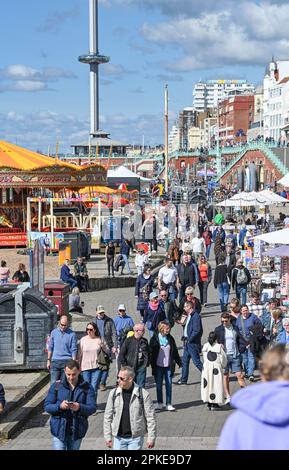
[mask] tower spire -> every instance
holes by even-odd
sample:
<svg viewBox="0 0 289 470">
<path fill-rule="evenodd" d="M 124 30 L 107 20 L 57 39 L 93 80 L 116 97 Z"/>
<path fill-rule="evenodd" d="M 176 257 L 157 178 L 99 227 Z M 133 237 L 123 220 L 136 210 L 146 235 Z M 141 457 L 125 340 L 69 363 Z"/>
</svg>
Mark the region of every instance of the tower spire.
<svg viewBox="0 0 289 470">
<path fill-rule="evenodd" d="M 89 20 L 90 42 L 90 50 L 88 54 L 79 56 L 78 60 L 82 63 L 89 64 L 90 66 L 90 135 L 93 137 L 97 135 L 99 131 L 99 65 L 101 64 L 108 63 L 110 59 L 108 56 L 100 55 L 98 47 L 98 0 L 89 0 Z"/>
</svg>

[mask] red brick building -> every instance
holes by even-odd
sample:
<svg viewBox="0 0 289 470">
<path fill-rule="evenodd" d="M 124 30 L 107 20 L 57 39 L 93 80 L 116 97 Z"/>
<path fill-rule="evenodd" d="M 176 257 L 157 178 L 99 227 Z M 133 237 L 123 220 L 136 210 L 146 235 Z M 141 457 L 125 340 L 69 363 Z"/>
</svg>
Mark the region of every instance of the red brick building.
<svg viewBox="0 0 289 470">
<path fill-rule="evenodd" d="M 254 95 L 235 95 L 221 102 L 219 106 L 219 132 L 220 144 L 224 144 L 227 142 L 231 144 L 235 142 L 245 142 L 247 139 L 247 132 L 254 118 Z"/>
</svg>

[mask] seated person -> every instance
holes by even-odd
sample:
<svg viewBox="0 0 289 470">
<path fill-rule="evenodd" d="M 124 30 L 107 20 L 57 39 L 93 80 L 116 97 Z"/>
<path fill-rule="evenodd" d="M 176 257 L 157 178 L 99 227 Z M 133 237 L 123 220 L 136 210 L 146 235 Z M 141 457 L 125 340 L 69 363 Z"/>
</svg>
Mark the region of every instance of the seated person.
<svg viewBox="0 0 289 470">
<path fill-rule="evenodd" d="M 84 262 L 82 257 L 78 257 L 76 262 L 74 265 L 74 275 L 77 282 L 77 284 L 81 292 L 87 292 L 88 290 L 88 273 L 86 265 Z"/>
<path fill-rule="evenodd" d="M 72 289 L 77 286 L 77 282 L 72 275 L 69 268 L 69 261 L 67 258 L 61 268 L 61 273 L 60 278 L 63 282 L 67 283 L 71 286 L 71 290 Z"/>
<path fill-rule="evenodd" d="M 24 269 L 26 269 L 24 264 L 23 263 L 19 263 L 19 265 L 18 269 L 14 274 L 12 278 L 12 280 L 16 281 L 17 282 L 30 282 L 30 278 L 28 272 Z"/>
</svg>

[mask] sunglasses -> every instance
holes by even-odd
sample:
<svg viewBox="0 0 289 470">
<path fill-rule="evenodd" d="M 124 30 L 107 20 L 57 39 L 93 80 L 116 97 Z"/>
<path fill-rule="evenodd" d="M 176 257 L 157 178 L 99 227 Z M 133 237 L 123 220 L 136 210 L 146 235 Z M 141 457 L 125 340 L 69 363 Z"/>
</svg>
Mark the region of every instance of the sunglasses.
<svg viewBox="0 0 289 470">
<path fill-rule="evenodd" d="M 94 331 L 93 328 L 86 328 L 86 331 Z"/>
<path fill-rule="evenodd" d="M 128 379 L 124 378 L 123 378 L 119 376 L 117 376 L 117 379 L 121 381 L 125 381 Z"/>
<path fill-rule="evenodd" d="M 228 320 L 223 320 L 220 322 L 224 323 L 228 323 L 230 321 Z"/>
<path fill-rule="evenodd" d="M 125 312 L 125 310 L 119 310 L 119 312 Z"/>
<path fill-rule="evenodd" d="M 69 325 L 60 323 L 60 326 L 65 327 L 67 327 Z"/>
</svg>

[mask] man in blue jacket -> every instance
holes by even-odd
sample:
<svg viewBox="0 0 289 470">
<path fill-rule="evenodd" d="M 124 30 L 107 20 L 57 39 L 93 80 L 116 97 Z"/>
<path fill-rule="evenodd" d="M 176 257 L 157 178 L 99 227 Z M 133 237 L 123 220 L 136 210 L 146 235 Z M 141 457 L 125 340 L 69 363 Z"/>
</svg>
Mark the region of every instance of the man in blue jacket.
<svg viewBox="0 0 289 470">
<path fill-rule="evenodd" d="M 254 354 L 251 350 L 249 341 L 252 334 L 250 330 L 254 325 L 261 324 L 261 322 L 258 317 L 254 314 L 250 314 L 249 309 L 247 305 L 242 305 L 239 317 L 237 318 L 236 325 L 236 329 L 240 337 L 240 342 L 239 351 L 240 351 L 245 370 L 245 377 L 249 377 L 249 379 L 252 383 L 255 380 L 254 375 L 255 366 L 256 358 Z"/>
<path fill-rule="evenodd" d="M 72 289 L 77 286 L 77 282 L 76 279 L 74 279 L 70 271 L 69 266 L 69 261 L 67 258 L 61 268 L 61 273 L 60 277 L 62 281 L 67 283 L 71 286 L 71 290 Z"/>
<path fill-rule="evenodd" d="M 184 349 L 182 361 L 183 366 L 182 369 L 182 374 L 181 378 L 178 382 L 179 385 L 186 384 L 188 379 L 190 358 L 201 373 L 202 371 L 203 365 L 200 359 L 201 345 L 201 339 L 203 332 L 202 322 L 199 313 L 195 309 L 195 303 L 192 301 L 187 301 L 184 305 L 184 310 L 188 317 L 186 323 L 184 327 L 183 337 L 184 345 Z"/>
<path fill-rule="evenodd" d="M 53 450 L 79 450 L 82 440 L 86 433 L 88 428 L 88 416 L 92 415 L 96 410 L 96 402 L 95 393 L 92 387 L 89 383 L 84 381 L 80 374 L 80 367 L 77 361 L 69 360 L 65 367 L 65 377 L 60 381 L 53 383 L 50 388 L 44 404 L 44 408 L 47 413 L 51 414 L 50 427 L 53 438 Z"/>
</svg>

